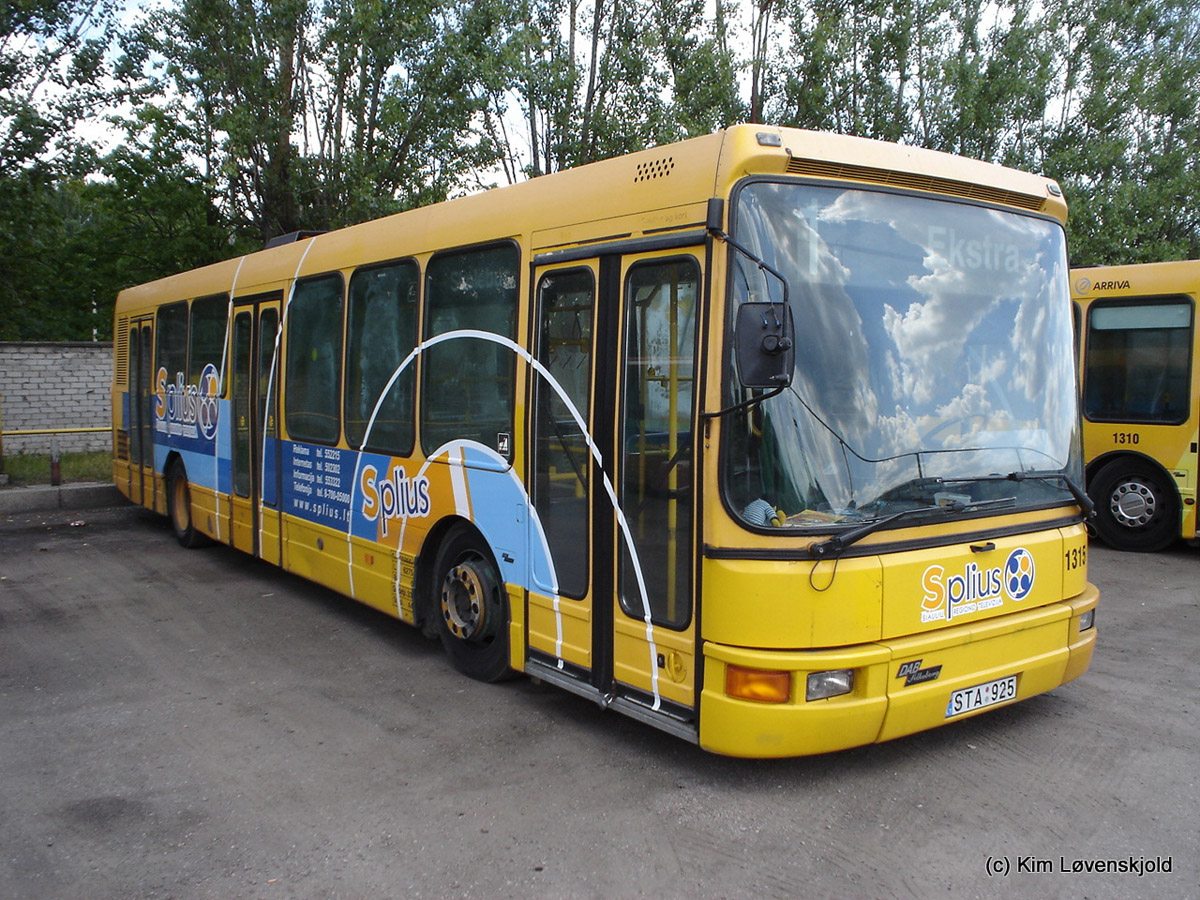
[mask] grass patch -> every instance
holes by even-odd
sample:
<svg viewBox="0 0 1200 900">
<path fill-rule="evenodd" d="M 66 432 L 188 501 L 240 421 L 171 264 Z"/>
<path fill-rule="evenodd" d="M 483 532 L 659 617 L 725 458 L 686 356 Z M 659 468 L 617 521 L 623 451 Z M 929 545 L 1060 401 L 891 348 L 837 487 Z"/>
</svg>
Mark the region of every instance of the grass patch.
<svg viewBox="0 0 1200 900">
<path fill-rule="evenodd" d="M 60 453 L 60 474 L 63 482 L 112 482 L 112 456 L 108 451 L 79 453 Z M 0 464 L 0 472 L 9 475 L 9 484 L 32 485 L 51 484 L 50 454 L 16 454 L 5 456 Z"/>
</svg>

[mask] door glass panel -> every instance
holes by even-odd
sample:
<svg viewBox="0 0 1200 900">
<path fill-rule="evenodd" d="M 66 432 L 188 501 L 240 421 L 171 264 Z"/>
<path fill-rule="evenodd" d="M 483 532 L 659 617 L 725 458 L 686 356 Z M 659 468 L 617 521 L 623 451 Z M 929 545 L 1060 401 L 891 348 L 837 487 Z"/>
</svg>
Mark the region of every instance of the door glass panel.
<svg viewBox="0 0 1200 900">
<path fill-rule="evenodd" d="M 538 358 L 568 397 L 575 414 L 560 395 L 541 377 L 535 383 L 535 420 L 534 503 L 548 542 L 557 577 L 559 594 L 583 599 L 588 589 L 589 487 L 590 453 L 576 415 L 587 425 L 590 413 L 594 279 L 589 269 L 577 269 L 549 274 L 542 279 L 538 291 L 539 315 Z"/>
<path fill-rule="evenodd" d="M 250 312 L 241 312 L 235 318 L 233 336 L 232 398 L 233 402 L 233 483 L 235 494 L 249 498 L 251 489 L 250 461 L 251 457 L 251 422 L 250 371 L 252 340 L 252 318 Z"/>
<path fill-rule="evenodd" d="M 253 453 L 258 463 L 259 497 L 266 506 L 277 506 L 278 486 L 278 465 L 275 442 L 277 434 L 275 397 L 278 393 L 278 372 L 273 370 L 278 329 L 279 313 L 275 307 L 260 310 L 258 324 L 258 347 L 255 361 L 257 389 L 257 417 L 255 423 L 256 444 Z"/>
<path fill-rule="evenodd" d="M 690 620 L 692 511 L 690 498 L 692 446 L 690 425 L 693 400 L 695 326 L 700 271 L 694 260 L 688 258 L 641 264 L 630 269 L 626 284 L 624 391 L 623 395 L 621 505 L 630 527 L 653 622 L 679 628 Z M 623 609 L 632 616 L 643 617 L 641 594 L 632 557 L 623 546 L 620 597 Z"/>
<path fill-rule="evenodd" d="M 129 343 L 130 360 L 128 370 L 129 421 L 126 426 L 130 436 L 129 445 L 131 462 L 135 465 L 141 465 L 141 433 L 140 429 L 141 413 L 141 350 L 140 341 L 141 329 L 134 327 Z"/>
<path fill-rule="evenodd" d="M 258 434 L 261 440 L 264 429 L 268 438 L 276 438 L 276 428 L 274 414 L 267 415 L 268 394 L 275 395 L 278 391 L 278 373 L 273 371 L 274 356 L 277 338 L 278 324 L 278 311 L 272 307 L 261 311 L 259 322 L 259 343 L 257 368 L 258 372 Z"/>
</svg>

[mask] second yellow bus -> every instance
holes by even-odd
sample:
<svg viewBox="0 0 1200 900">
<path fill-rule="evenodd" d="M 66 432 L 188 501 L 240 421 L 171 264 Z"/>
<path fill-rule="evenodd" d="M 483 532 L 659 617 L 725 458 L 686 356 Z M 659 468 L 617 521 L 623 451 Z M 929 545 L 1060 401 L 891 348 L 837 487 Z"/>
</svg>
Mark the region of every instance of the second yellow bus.
<svg viewBox="0 0 1200 900">
<path fill-rule="evenodd" d="M 1136 551 L 1156 551 L 1181 538 L 1196 538 L 1197 457 L 1200 386 L 1196 369 L 1196 304 L 1200 294 L 1200 260 L 1072 269 L 1072 292 L 1078 311 L 1087 488 L 1096 505 L 1095 528 L 1101 539 L 1117 549 Z"/>
</svg>

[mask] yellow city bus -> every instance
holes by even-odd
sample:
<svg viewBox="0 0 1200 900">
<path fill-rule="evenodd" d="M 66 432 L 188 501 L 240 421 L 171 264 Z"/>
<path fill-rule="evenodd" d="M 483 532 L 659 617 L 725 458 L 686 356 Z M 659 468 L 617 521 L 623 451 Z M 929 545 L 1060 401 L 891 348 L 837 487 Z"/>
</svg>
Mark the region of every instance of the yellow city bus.
<svg viewBox="0 0 1200 900">
<path fill-rule="evenodd" d="M 1181 538 L 1196 538 L 1197 446 L 1200 436 L 1197 406 L 1200 384 L 1194 361 L 1196 354 L 1195 310 L 1200 294 L 1200 260 L 1072 269 L 1072 293 L 1078 307 L 1085 469 L 1088 492 L 1095 503 L 1095 530 L 1106 543 L 1120 550 L 1155 551 Z"/>
<path fill-rule="evenodd" d="M 897 738 L 1050 690 L 1082 674 L 1092 657 L 1097 590 L 1088 583 L 1081 448 L 1061 190 L 1046 178 L 910 147 L 788 129 L 743 126 L 289 243 L 121 292 L 115 309 L 114 477 L 129 499 L 168 516 L 180 543 L 224 542 L 386 612 L 438 638 L 456 669 L 485 682 L 523 672 L 724 755 L 774 757 L 816 753 Z"/>
</svg>

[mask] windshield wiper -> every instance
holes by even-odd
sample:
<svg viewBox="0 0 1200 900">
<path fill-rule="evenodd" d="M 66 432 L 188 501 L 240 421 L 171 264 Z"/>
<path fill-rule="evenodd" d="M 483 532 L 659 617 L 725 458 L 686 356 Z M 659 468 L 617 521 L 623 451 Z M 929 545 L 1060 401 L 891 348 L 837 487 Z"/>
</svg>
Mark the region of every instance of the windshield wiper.
<svg viewBox="0 0 1200 900">
<path fill-rule="evenodd" d="M 1085 520 L 1091 518 L 1094 512 L 1094 505 L 1081 486 L 1064 473 L 1055 471 L 1035 471 L 1013 472 L 1007 476 L 1008 480 L 1017 481 L 1030 480 L 1053 481 L 1061 482 L 1071 494 L 1083 512 Z"/>
<path fill-rule="evenodd" d="M 934 481 L 944 484 L 1009 481 L 1018 482 L 1029 480 L 1042 481 L 1057 481 L 1064 485 L 1083 512 L 1085 520 L 1093 517 L 1094 505 L 1083 489 L 1071 478 L 1063 472 L 1048 470 L 1013 471 L 1005 475 L 998 474 L 957 478 L 939 478 Z"/>
<path fill-rule="evenodd" d="M 1015 504 L 1015 496 L 996 499 L 964 502 L 960 501 L 953 501 L 943 504 L 909 509 L 876 519 L 820 542 L 815 543 L 809 547 L 809 552 L 819 559 L 828 558 L 838 555 L 854 543 L 899 519 L 920 514 L 957 512 L 984 507 Z"/>
</svg>

